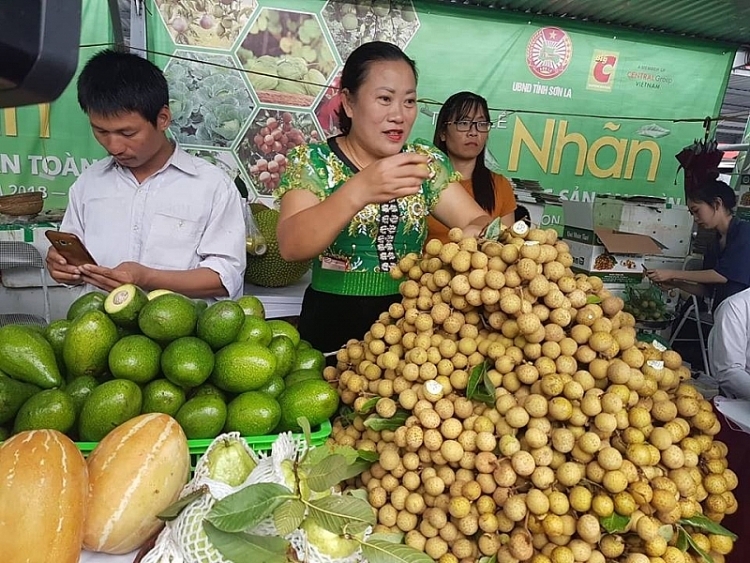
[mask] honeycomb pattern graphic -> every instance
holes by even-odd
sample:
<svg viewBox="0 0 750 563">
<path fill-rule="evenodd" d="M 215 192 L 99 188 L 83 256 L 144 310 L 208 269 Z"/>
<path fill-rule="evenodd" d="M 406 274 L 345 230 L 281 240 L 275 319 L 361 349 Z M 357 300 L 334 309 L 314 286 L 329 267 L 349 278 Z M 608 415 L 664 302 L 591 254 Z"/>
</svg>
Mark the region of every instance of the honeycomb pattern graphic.
<svg viewBox="0 0 750 563">
<path fill-rule="evenodd" d="M 192 46 L 226 50 L 230 49 L 251 17 L 257 6 L 257 0 L 195 0 L 188 2 L 181 0 L 154 0 L 161 19 L 175 44 L 179 46 Z"/>
<path fill-rule="evenodd" d="M 420 23 L 411 0 L 370 0 L 309 2 L 310 12 L 283 7 L 258 6 L 258 0 L 154 0 L 159 13 L 154 43 L 156 51 L 169 52 L 176 50 L 164 68 L 170 87 L 170 104 L 173 116 L 170 133 L 186 149 L 221 167 L 233 178 L 238 174 L 247 185 L 250 201 L 261 200 L 269 202 L 286 167 L 288 152 L 296 146 L 338 134 L 339 82 L 343 63 L 354 48 L 365 42 L 376 40 L 391 41 L 404 49 L 417 32 Z"/>
<path fill-rule="evenodd" d="M 310 108 L 336 69 L 337 63 L 317 16 L 313 14 L 276 9 L 262 8 L 236 51 L 242 66 L 250 72 L 246 75 L 260 102 L 267 104 Z"/>
<path fill-rule="evenodd" d="M 319 100 L 315 110 L 315 116 L 321 129 L 327 138 L 333 136 L 340 134 L 338 114 L 341 107 L 340 92 L 339 93 L 341 73 L 338 73 L 325 90 Z"/>
<path fill-rule="evenodd" d="M 238 145 L 236 151 L 240 161 L 251 180 L 259 196 L 270 196 L 278 185 L 287 165 L 287 154 L 293 148 L 302 144 L 319 141 L 322 137 L 312 113 L 305 111 L 293 111 L 269 108 L 259 110 Z"/>
<path fill-rule="evenodd" d="M 340 58 L 343 63 L 352 51 L 361 44 L 376 40 L 390 42 L 404 49 L 415 35 L 420 25 L 419 19 L 411 0 L 360 0 L 345 2 L 338 0 L 328 0 L 322 11 L 322 18 L 327 27 Z"/>
<path fill-rule="evenodd" d="M 173 117 L 170 132 L 179 143 L 186 146 L 211 147 L 230 147 L 239 136 L 244 125 L 250 117 L 255 104 L 246 83 L 231 56 L 178 50 L 166 65 L 164 71 L 170 90 L 170 105 Z"/>
</svg>

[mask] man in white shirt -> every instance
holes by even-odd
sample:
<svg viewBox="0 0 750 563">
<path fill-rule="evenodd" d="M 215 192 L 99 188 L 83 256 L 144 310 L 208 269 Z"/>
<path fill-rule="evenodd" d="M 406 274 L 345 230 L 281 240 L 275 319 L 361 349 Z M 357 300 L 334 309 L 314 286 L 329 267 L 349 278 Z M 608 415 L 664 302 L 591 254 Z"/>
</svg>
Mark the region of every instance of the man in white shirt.
<svg viewBox="0 0 750 563">
<path fill-rule="evenodd" d="M 714 325 L 709 336 L 708 345 L 709 360 L 711 375 L 716 379 L 722 394 L 730 398 L 745 399 L 750 400 L 750 288 L 726 298 L 719 306 L 714 313 Z"/>
<path fill-rule="evenodd" d="M 85 283 L 108 292 L 124 283 L 133 283 L 146 290 L 165 288 L 196 298 L 226 297 L 235 298 L 241 296 L 246 262 L 244 216 L 239 192 L 226 174 L 218 168 L 183 151 L 165 135 L 171 121 L 167 81 L 159 68 L 137 55 L 107 50 L 97 54 L 87 63 L 78 80 L 78 98 L 80 106 L 89 118 L 94 136 L 111 156 L 97 162 L 85 171 L 70 189 L 69 202 L 60 230 L 77 234 L 99 265 L 72 266 L 52 247 L 48 252 L 47 263 L 51 276 L 60 283 L 76 285 Z"/>
</svg>

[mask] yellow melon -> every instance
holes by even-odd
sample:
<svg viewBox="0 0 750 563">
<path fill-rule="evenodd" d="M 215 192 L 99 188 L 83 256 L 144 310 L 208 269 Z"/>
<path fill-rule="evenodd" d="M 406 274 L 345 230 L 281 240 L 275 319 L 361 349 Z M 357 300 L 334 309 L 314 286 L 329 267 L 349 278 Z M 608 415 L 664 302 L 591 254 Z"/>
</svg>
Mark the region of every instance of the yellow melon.
<svg viewBox="0 0 750 563">
<path fill-rule="evenodd" d="M 84 458 L 71 440 L 59 432 L 52 430 L 33 430 L 19 433 L 0 445 L 0 560 L 7 562 L 40 563 L 77 563 L 80 557 L 88 487 L 87 465 Z"/>
<path fill-rule="evenodd" d="M 87 550 L 116 554 L 123 554 L 135 550 L 161 529 L 162 523 L 156 516 L 176 500 L 189 475 L 190 459 L 186 436 L 178 423 L 168 415 L 151 412 L 132 419 L 112 430 L 98 445 L 88 458 L 89 480 L 88 513 L 85 522 L 83 544 Z"/>
</svg>

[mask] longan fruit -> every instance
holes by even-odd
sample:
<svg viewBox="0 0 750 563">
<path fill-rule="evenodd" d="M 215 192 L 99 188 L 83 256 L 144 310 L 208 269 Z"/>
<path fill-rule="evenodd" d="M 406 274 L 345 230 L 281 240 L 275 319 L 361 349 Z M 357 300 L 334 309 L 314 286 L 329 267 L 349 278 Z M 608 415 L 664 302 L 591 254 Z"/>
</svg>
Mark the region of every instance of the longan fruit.
<svg viewBox="0 0 750 563">
<path fill-rule="evenodd" d="M 593 544 L 597 543 L 601 537 L 601 530 L 599 521 L 597 517 L 587 513 L 580 516 L 576 524 L 576 531 L 583 540 Z M 616 557 L 620 554 L 611 556 Z"/>
<path fill-rule="evenodd" d="M 424 546 L 424 552 L 430 557 L 435 560 L 438 560 L 448 552 L 448 543 L 440 537 L 433 537 L 427 539 Z"/>
</svg>

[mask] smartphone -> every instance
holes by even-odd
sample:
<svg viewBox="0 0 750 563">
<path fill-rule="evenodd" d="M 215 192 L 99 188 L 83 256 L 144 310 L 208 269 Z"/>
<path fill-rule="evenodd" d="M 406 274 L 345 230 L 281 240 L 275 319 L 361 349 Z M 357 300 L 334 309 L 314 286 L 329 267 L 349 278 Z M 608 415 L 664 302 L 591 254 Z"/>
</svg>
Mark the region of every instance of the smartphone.
<svg viewBox="0 0 750 563">
<path fill-rule="evenodd" d="M 52 245 L 66 260 L 70 264 L 74 266 L 80 266 L 86 264 L 92 264 L 96 265 L 96 262 L 77 235 L 71 233 L 48 230 L 44 233 Z"/>
</svg>

